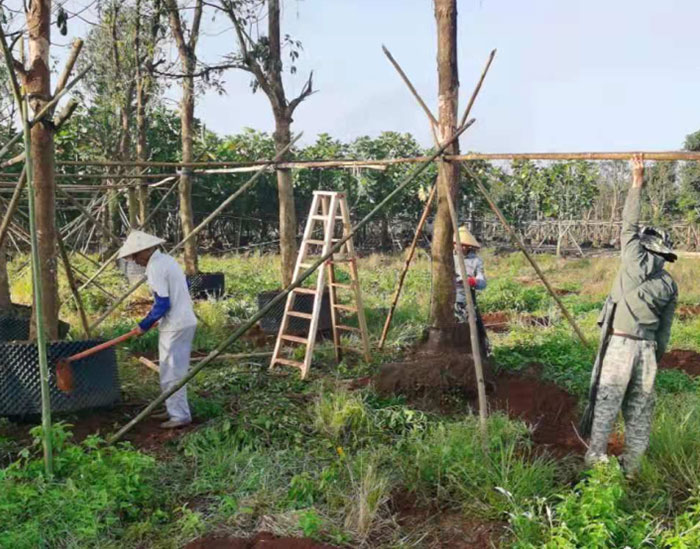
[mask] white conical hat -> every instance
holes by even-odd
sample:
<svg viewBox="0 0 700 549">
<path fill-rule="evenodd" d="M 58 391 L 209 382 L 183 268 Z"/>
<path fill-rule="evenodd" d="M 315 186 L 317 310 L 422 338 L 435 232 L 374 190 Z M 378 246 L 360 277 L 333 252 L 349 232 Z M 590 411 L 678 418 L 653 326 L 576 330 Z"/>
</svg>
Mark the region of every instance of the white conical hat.
<svg viewBox="0 0 700 549">
<path fill-rule="evenodd" d="M 165 242 L 165 240 L 150 234 L 141 231 L 133 230 L 128 236 L 125 242 L 119 251 L 118 258 L 124 258 L 136 253 L 159 245 Z"/>
<path fill-rule="evenodd" d="M 459 228 L 459 239 L 461 244 L 477 248 L 481 248 L 480 244 L 465 225 Z M 456 235 L 453 235 L 453 242 L 455 243 L 457 242 Z"/>
</svg>

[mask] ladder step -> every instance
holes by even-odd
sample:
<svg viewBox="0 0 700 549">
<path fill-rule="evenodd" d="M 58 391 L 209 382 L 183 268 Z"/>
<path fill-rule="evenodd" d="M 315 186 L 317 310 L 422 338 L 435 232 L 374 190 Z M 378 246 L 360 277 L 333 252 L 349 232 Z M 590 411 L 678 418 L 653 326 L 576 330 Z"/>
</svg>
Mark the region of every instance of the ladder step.
<svg viewBox="0 0 700 549">
<path fill-rule="evenodd" d="M 337 309 L 349 311 L 353 312 L 357 312 L 359 310 L 356 308 L 351 306 L 338 304 L 334 304 L 333 307 Z"/>
<path fill-rule="evenodd" d="M 331 260 L 328 261 L 332 264 L 337 263 L 349 263 L 355 261 L 355 258 L 335 258 Z"/>
<path fill-rule="evenodd" d="M 325 215 L 312 215 L 310 216 L 312 220 L 324 221 L 328 220 L 329 216 Z"/>
<path fill-rule="evenodd" d="M 349 290 L 353 289 L 352 285 L 348 284 L 338 283 L 329 283 L 330 286 Z"/>
<path fill-rule="evenodd" d="M 360 332 L 360 328 L 346 325 L 338 324 L 336 324 L 336 328 L 341 330 L 348 331 L 356 332 Z"/>
<path fill-rule="evenodd" d="M 295 367 L 302 368 L 304 367 L 304 363 L 288 359 L 281 358 L 277 358 L 273 360 L 273 364 L 277 363 L 289 366 L 293 366 Z"/>
<path fill-rule="evenodd" d="M 299 287 L 292 290 L 292 291 L 296 293 L 313 295 L 317 294 L 315 289 Z"/>
<path fill-rule="evenodd" d="M 286 334 L 281 334 L 280 337 L 283 340 L 289 341 L 306 345 L 308 344 L 308 340 L 302 337 L 295 336 Z"/>
<path fill-rule="evenodd" d="M 344 193 L 335 191 L 327 191 L 317 190 L 312 192 L 314 194 L 326 196 L 332 196 L 337 195 L 337 196 L 342 198 L 344 195 Z"/>
<path fill-rule="evenodd" d="M 312 314 L 306 313 L 295 311 L 288 311 L 287 315 L 294 317 L 306 319 L 310 320 L 312 318 Z"/>
<path fill-rule="evenodd" d="M 312 263 L 300 263 L 299 266 L 300 269 L 304 269 L 305 270 L 310 268 L 314 266 L 313 265 Z"/>
</svg>

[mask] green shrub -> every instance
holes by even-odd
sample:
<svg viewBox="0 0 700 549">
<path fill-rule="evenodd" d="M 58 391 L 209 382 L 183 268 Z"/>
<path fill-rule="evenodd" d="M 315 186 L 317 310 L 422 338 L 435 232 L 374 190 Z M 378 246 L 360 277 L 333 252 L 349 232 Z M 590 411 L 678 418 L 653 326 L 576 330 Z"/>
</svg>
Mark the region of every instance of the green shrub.
<svg viewBox="0 0 700 549">
<path fill-rule="evenodd" d="M 0 471 L 0 547 L 28 548 L 33 547 L 98 546 L 109 538 L 118 539 L 124 536 L 130 524 L 135 524 L 154 513 L 154 517 L 164 514 L 156 509 L 159 501 L 154 485 L 155 459 L 132 449 L 128 444 L 96 449 L 100 441 L 92 436 L 79 445 L 67 443 L 70 433 L 60 423 L 54 426 L 55 476 L 50 481 L 44 478 L 42 460 L 31 457 L 31 453 L 26 450 L 20 460 Z M 38 436 L 38 428 L 33 432 Z"/>
<path fill-rule="evenodd" d="M 490 281 L 486 289 L 478 295 L 478 305 L 482 311 L 503 311 L 534 312 L 548 306 L 548 297 L 545 289 L 540 286 L 528 286 L 511 279 L 503 278 L 498 278 Z"/>
</svg>

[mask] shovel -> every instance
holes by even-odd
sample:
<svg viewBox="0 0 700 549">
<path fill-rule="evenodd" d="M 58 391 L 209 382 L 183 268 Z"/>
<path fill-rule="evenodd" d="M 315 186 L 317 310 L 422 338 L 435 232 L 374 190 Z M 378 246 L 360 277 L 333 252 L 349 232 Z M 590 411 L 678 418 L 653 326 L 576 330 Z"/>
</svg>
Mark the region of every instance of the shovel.
<svg viewBox="0 0 700 549">
<path fill-rule="evenodd" d="M 93 355 L 101 351 L 114 346 L 131 338 L 139 334 L 138 328 L 135 328 L 130 331 L 118 337 L 100 344 L 69 357 L 60 359 L 57 363 L 56 370 L 57 387 L 64 392 L 71 393 L 74 387 L 73 369 L 71 364 L 76 361 Z"/>
</svg>

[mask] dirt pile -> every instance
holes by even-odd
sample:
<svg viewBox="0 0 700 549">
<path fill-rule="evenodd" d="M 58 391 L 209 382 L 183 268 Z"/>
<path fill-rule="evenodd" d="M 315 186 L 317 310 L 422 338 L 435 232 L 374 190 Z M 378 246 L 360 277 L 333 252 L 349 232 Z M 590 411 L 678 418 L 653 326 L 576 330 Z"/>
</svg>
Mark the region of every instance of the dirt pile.
<svg viewBox="0 0 700 549">
<path fill-rule="evenodd" d="M 495 333 L 503 333 L 509 331 L 509 325 L 510 319 L 508 313 L 503 311 L 496 311 L 482 314 L 482 319 L 486 329 Z"/>
<path fill-rule="evenodd" d="M 672 350 L 665 353 L 660 364 L 660 368 L 665 369 L 675 369 L 683 371 L 692 376 L 700 376 L 700 353 L 690 350 Z"/>
<path fill-rule="evenodd" d="M 186 549 L 300 549 L 334 549 L 334 546 L 317 542 L 311 539 L 307 538 L 277 537 L 270 533 L 262 532 L 250 538 L 241 538 L 221 536 L 206 536 L 193 541 L 186 545 Z"/>
<path fill-rule="evenodd" d="M 543 381 L 534 375 L 500 375 L 496 382 L 496 389 L 490 396 L 490 405 L 492 409 L 504 411 L 511 417 L 523 420 L 532 427 L 532 438 L 535 443 L 550 447 L 558 453 L 582 453 L 586 448 L 579 439 L 574 428 L 578 426 L 578 411 L 576 398 L 555 384 Z"/>
<path fill-rule="evenodd" d="M 679 319 L 684 320 L 700 316 L 700 305 L 680 305 L 676 310 L 676 315 Z"/>
</svg>

